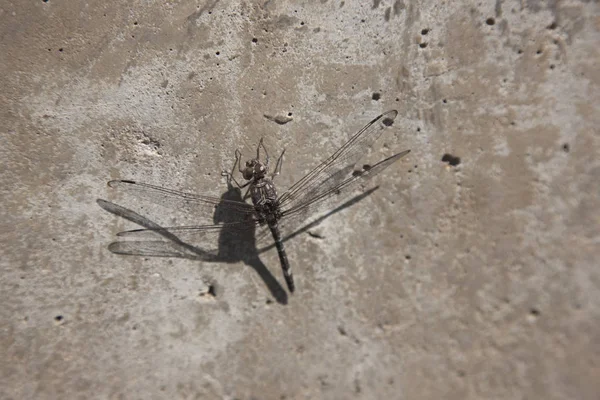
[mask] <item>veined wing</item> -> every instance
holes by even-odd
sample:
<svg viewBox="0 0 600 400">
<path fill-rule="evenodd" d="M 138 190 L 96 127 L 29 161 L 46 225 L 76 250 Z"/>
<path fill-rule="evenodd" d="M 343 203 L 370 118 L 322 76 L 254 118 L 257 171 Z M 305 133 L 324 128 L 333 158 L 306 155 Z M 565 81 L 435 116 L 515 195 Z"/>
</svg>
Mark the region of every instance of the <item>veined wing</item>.
<svg viewBox="0 0 600 400">
<path fill-rule="evenodd" d="M 142 240 L 140 241 L 116 241 L 109 244 L 108 249 L 115 254 L 143 256 L 148 257 L 170 257 L 183 258 L 211 262 L 219 261 L 218 255 L 213 252 L 207 252 L 201 249 L 195 248 L 192 246 L 187 246 L 183 243 L 177 243 L 167 240 Z"/>
<path fill-rule="evenodd" d="M 347 142 L 318 166 L 306 175 L 280 196 L 280 206 L 284 209 L 291 210 L 305 203 L 310 203 L 312 199 L 317 198 L 325 193 L 329 193 L 332 189 L 337 187 L 347 178 L 357 162 L 376 141 L 387 127 L 391 126 L 398 113 L 396 110 L 391 110 L 377 117 L 359 131 Z"/>
<path fill-rule="evenodd" d="M 311 218 L 321 212 L 327 210 L 338 211 L 361 200 L 376 189 L 371 189 L 363 194 L 357 196 L 336 210 L 332 210 L 335 204 L 339 206 L 341 201 L 346 198 L 356 185 L 364 182 L 373 177 L 398 160 L 410 153 L 409 149 L 379 162 L 367 169 L 359 171 L 340 182 L 335 186 L 313 198 L 309 201 L 288 209 L 282 211 L 282 217 L 279 223 L 280 230 L 284 241 L 295 236 L 300 232 L 306 230 L 320 222 L 324 217 L 317 219 Z M 264 251 L 269 249 L 273 246 L 261 240 L 261 245 L 265 246 L 259 251 Z"/>
<path fill-rule="evenodd" d="M 357 171 L 338 184 L 322 192 L 320 191 L 308 201 L 282 211 L 282 218 L 291 216 L 299 213 L 306 214 L 306 210 L 311 210 L 310 214 L 317 212 L 327 206 L 331 200 L 338 202 L 352 188 L 359 182 L 363 182 L 373 177 L 382 171 L 396 161 L 410 153 L 410 150 L 405 150 L 361 171 Z"/>
<path fill-rule="evenodd" d="M 295 214 L 284 220 L 279 222 L 280 233 L 283 234 L 281 238 L 284 243 L 298 236 L 307 232 L 317 226 L 323 221 L 341 211 L 358 203 L 376 191 L 380 187 L 376 186 L 363 192 L 353 197 L 331 209 L 326 214 L 321 214 L 317 217 L 311 218 L 309 220 L 300 218 L 300 213 Z M 258 232 L 256 237 L 257 241 L 258 252 L 262 253 L 276 247 L 272 237 L 270 241 L 265 240 L 266 234 L 271 232 L 267 231 L 262 235 Z"/>
<path fill-rule="evenodd" d="M 112 252 L 119 254 L 155 256 L 172 256 L 211 261 L 220 261 L 225 262 L 234 261 L 238 254 L 251 250 L 254 245 L 255 231 L 258 221 L 251 219 L 247 221 L 191 226 L 163 227 L 136 212 L 106 200 L 98 199 L 97 203 L 106 210 L 144 227 L 144 229 L 137 229 L 120 232 L 116 235 L 124 240 L 110 243 L 109 248 Z"/>
<path fill-rule="evenodd" d="M 218 207 L 231 210 L 237 214 L 246 215 L 251 215 L 255 212 L 253 206 L 245 202 L 241 201 L 229 200 L 217 197 L 188 193 L 144 183 L 127 180 L 113 180 L 108 182 L 109 186 L 122 192 L 131 194 L 139 198 L 148 200 L 154 203 L 171 208 L 185 211 L 190 215 L 197 215 L 200 208 L 204 208 L 212 212 Z"/>
<path fill-rule="evenodd" d="M 258 221 L 252 220 L 247 222 L 225 223 L 206 225 L 182 226 L 135 229 L 117 233 L 118 237 L 142 239 L 150 239 L 162 236 L 171 240 L 179 240 L 187 242 L 201 241 L 211 236 L 219 236 L 223 231 L 239 234 L 255 229 L 258 225 Z"/>
</svg>

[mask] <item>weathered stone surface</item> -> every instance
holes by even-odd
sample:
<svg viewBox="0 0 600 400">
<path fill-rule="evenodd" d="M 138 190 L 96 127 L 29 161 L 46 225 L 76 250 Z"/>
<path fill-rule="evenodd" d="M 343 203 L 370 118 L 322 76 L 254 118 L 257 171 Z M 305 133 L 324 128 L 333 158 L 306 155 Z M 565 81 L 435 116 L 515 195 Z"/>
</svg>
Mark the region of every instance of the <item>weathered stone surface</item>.
<svg viewBox="0 0 600 400">
<path fill-rule="evenodd" d="M 0 397 L 4 399 L 132 398 L 273 399 L 596 399 L 599 393 L 600 325 L 600 8 L 595 1 L 377 1 L 265 2 L 210 1 L 148 2 L 65 2 L 44 0 L 0 4 L 0 321 Z M 96 203 L 97 197 L 131 206 L 160 225 L 212 223 L 212 214 L 205 218 L 125 200 L 105 185 L 109 179 L 129 179 L 219 196 L 228 189 L 219 171 L 232 166 L 235 148 L 250 156 L 262 136 L 273 157 L 287 148 L 279 191 L 300 177 L 371 119 L 389 108 L 401 112 L 381 151 L 412 149 L 411 154 L 376 178 L 379 190 L 286 244 L 298 290 L 286 296 L 276 252 L 233 254 L 227 263 L 210 263 L 182 258 L 125 257 L 107 251 L 117 232 L 137 226 L 104 211 Z"/>
</svg>

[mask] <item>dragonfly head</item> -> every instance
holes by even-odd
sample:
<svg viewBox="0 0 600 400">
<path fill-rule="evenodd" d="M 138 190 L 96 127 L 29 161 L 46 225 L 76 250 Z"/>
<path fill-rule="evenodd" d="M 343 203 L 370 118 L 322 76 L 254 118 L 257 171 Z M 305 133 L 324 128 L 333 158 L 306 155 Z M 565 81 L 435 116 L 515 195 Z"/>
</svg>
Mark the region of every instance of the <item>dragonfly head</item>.
<svg viewBox="0 0 600 400">
<path fill-rule="evenodd" d="M 267 168 L 263 163 L 255 159 L 253 159 L 245 162 L 245 167 L 242 172 L 243 176 L 245 180 L 262 179 L 267 173 Z"/>
</svg>

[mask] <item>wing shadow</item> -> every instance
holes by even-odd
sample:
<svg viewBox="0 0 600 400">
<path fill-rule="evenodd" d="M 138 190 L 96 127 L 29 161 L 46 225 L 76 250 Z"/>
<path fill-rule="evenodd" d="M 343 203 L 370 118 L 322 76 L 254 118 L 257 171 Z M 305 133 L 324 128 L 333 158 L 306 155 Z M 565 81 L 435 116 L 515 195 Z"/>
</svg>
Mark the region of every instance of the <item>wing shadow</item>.
<svg viewBox="0 0 600 400">
<path fill-rule="evenodd" d="M 278 303 L 286 305 L 288 301 L 288 294 L 261 260 L 258 255 L 275 247 L 274 243 L 258 249 L 254 228 L 243 231 L 227 229 L 227 223 L 237 222 L 241 219 L 229 208 L 217 206 L 213 218 L 214 223 L 225 223 L 224 227 L 219 234 L 217 254 L 210 252 L 186 242 L 173 233 L 165 229 L 160 225 L 132 210 L 111 202 L 98 198 L 97 204 L 106 211 L 130 221 L 146 229 L 153 229 L 166 240 L 122 241 L 116 241 L 109 244 L 108 249 L 115 254 L 154 257 L 174 257 L 207 262 L 228 263 L 243 262 L 255 270 L 263 281 L 272 295 Z M 341 205 L 283 238 L 285 242 L 313 228 L 329 217 L 359 202 L 379 188 L 376 187 L 352 198 Z M 221 200 L 243 201 L 241 189 L 228 183 L 228 190 L 221 196 Z"/>
<path fill-rule="evenodd" d="M 284 243 L 303 233 L 304 233 L 317 226 L 326 219 L 335 214 L 341 211 L 346 208 L 350 207 L 359 202 L 373 193 L 380 188 L 377 186 L 370 189 L 365 191 L 365 192 L 350 199 L 334 209 L 317 218 L 311 222 L 294 231 L 294 232 L 283 237 L 282 240 Z M 276 247 L 274 243 L 269 245 L 258 249 L 259 254 L 270 250 Z"/>
<path fill-rule="evenodd" d="M 229 230 L 225 228 L 220 231 L 218 241 L 218 252 L 215 254 L 193 245 L 182 240 L 175 234 L 166 230 L 160 225 L 132 210 L 111 202 L 99 198 L 97 202 L 100 207 L 113 214 L 128 220 L 146 229 L 156 230 L 157 234 L 168 240 L 116 241 L 109 244 L 108 249 L 115 254 L 154 257 L 173 257 L 208 262 L 233 263 L 241 261 L 253 268 L 261 278 L 276 301 L 281 304 L 287 304 L 288 300 L 287 293 L 259 258 L 256 248 L 255 233 L 253 229 L 243 230 Z M 213 217 L 214 223 L 239 222 L 239 217 L 229 209 L 217 206 Z M 222 200 L 242 201 L 241 189 L 228 184 L 228 190 L 221 196 Z"/>
</svg>

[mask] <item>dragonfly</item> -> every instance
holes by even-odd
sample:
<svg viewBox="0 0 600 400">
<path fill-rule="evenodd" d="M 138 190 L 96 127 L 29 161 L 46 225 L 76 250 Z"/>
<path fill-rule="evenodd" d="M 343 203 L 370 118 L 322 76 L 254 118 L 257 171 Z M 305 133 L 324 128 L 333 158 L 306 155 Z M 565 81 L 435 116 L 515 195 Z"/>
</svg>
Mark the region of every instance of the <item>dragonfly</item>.
<svg viewBox="0 0 600 400">
<path fill-rule="evenodd" d="M 208 195 L 189 193 L 131 180 L 110 180 L 108 186 L 121 192 L 128 193 L 140 198 L 179 209 L 212 210 L 220 209 L 230 215 L 227 221 L 201 225 L 163 227 L 159 225 L 119 232 L 118 236 L 126 238 L 154 238 L 158 235 L 178 243 L 198 242 L 204 255 L 216 255 L 219 250 L 219 238 L 224 232 L 244 234 L 248 232 L 257 232 L 256 237 L 262 240 L 270 235 L 277 251 L 288 290 L 293 294 L 295 286 L 292 270 L 286 251 L 283 238 L 292 236 L 292 232 L 316 214 L 330 207 L 358 184 L 371 178 L 408 154 L 411 150 L 405 150 L 373 164 L 360 164 L 361 160 L 386 130 L 389 130 L 398 114 L 397 110 L 390 110 L 375 118 L 355 134 L 331 155 L 285 191 L 279 196 L 274 181 L 281 172 L 285 150 L 279 156 L 271 173 L 271 160 L 262 139 L 257 146 L 256 157 L 248 160 L 242 166 L 242 155 L 239 150 L 235 150 L 235 161 L 231 172 L 223 171 L 221 175 L 226 176 L 229 184 L 233 183 L 239 190 L 247 188 L 241 201 L 225 199 Z M 112 243 L 109 248 L 112 252 L 120 254 L 139 254 L 139 242 L 126 240 Z M 234 172 L 240 172 L 246 183 L 239 184 L 234 177 Z"/>
</svg>

